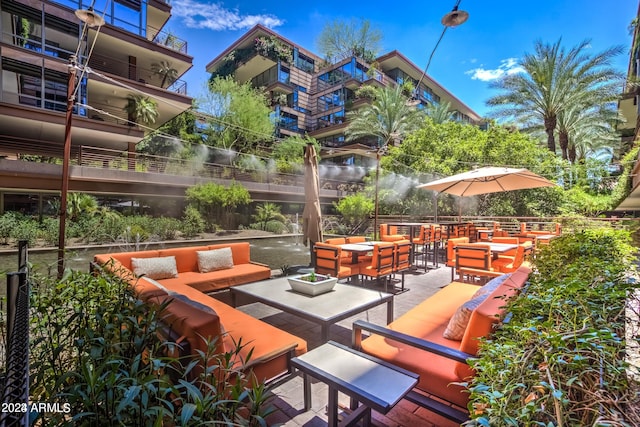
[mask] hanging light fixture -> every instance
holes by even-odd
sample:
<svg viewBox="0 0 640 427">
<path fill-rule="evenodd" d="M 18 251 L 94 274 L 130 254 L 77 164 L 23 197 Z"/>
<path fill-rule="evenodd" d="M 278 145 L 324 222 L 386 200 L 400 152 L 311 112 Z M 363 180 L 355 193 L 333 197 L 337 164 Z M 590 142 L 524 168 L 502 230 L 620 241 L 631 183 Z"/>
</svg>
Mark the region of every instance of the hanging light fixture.
<svg viewBox="0 0 640 427">
<path fill-rule="evenodd" d="M 92 28 L 103 26 L 105 22 L 103 18 L 98 14 L 97 15 L 91 6 L 87 10 L 83 10 L 79 9 L 74 12 L 76 16 L 79 19 L 89 27 Z"/>
<path fill-rule="evenodd" d="M 455 27 L 464 23 L 469 19 L 469 12 L 458 10 L 461 0 L 458 0 L 452 11 L 444 15 L 441 21 L 444 28 L 439 38 L 430 55 L 426 66 L 415 87 L 411 98 L 408 102 L 408 105 L 415 106 L 420 105 L 419 95 L 419 87 L 426 74 L 436 50 L 438 47 L 444 35 L 448 28 Z"/>
</svg>

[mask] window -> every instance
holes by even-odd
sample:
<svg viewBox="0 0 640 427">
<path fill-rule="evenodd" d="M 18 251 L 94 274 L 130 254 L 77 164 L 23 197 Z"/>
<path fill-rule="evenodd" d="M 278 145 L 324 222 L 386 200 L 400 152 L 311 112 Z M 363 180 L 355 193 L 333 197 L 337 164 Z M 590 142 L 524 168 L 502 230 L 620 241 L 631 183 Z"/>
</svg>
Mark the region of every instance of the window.
<svg viewBox="0 0 640 427">
<path fill-rule="evenodd" d="M 314 60 L 305 55 L 301 53 L 296 48 L 295 55 L 294 65 L 298 68 L 309 73 L 314 73 Z"/>
</svg>

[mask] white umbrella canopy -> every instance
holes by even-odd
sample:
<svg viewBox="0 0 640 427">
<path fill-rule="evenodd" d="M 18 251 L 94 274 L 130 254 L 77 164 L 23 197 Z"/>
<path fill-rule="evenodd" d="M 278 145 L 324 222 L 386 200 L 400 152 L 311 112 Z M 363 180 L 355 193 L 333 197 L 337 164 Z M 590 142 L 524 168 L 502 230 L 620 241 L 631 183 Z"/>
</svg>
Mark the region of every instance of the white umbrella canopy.
<svg viewBox="0 0 640 427">
<path fill-rule="evenodd" d="M 485 167 L 455 175 L 420 185 L 417 187 L 433 191 L 446 193 L 459 196 L 470 196 L 498 192 L 554 186 L 555 184 L 545 178 L 534 173 L 526 169 L 520 169 L 500 167 Z"/>
</svg>

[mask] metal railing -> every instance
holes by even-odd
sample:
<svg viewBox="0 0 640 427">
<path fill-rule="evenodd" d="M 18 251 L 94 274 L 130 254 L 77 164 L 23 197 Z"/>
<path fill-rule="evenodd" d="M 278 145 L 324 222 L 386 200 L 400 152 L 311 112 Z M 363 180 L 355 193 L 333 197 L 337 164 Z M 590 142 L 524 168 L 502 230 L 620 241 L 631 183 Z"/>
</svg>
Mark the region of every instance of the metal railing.
<svg viewBox="0 0 640 427">
<path fill-rule="evenodd" d="M 184 54 L 188 54 L 187 47 L 187 41 L 181 39 L 174 35 L 173 33 L 159 30 L 150 26 L 148 28 L 148 39 L 157 44 L 168 48 L 173 50 Z"/>
<path fill-rule="evenodd" d="M 7 302 L 6 325 L 6 352 L 5 369 L 2 379 L 2 410 L 0 414 L 0 426 L 29 426 L 29 300 L 29 287 L 27 261 L 28 246 L 26 241 L 20 241 L 18 252 L 18 272 L 7 273 Z"/>
<path fill-rule="evenodd" d="M 132 68 L 128 61 L 118 59 L 93 52 L 88 65 L 93 69 L 142 83 L 162 88 L 166 90 L 185 95 L 187 91 L 187 85 L 185 81 L 181 80 L 176 80 L 172 82 L 168 79 L 163 82 L 163 77 L 151 69 L 138 66 Z"/>
<path fill-rule="evenodd" d="M 242 182 L 292 186 L 297 187 L 302 191 L 304 186 L 304 175 L 277 172 L 264 167 L 241 167 L 230 164 L 208 162 L 197 159 L 182 159 L 98 148 L 83 145 L 80 156 L 72 162 L 80 166 L 113 170 L 124 170 L 180 176 L 196 176 L 200 178 L 217 179 Z M 351 193 L 363 190 L 363 183 L 320 177 L 320 185 L 322 189 L 333 190 L 343 193 Z M 337 176 L 342 174 L 333 174 Z"/>
</svg>

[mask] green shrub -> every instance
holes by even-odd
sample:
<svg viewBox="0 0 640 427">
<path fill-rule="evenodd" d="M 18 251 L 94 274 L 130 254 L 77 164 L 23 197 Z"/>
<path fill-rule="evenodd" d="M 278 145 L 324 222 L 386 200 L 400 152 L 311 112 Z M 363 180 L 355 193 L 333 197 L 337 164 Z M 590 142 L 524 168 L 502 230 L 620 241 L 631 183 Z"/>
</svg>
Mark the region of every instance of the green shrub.
<svg viewBox="0 0 640 427">
<path fill-rule="evenodd" d="M 0 243 L 7 244 L 9 240 L 12 236 L 12 231 L 17 228 L 19 223 L 21 219 L 21 215 L 15 212 L 7 212 L 0 216 Z"/>
<path fill-rule="evenodd" d="M 510 320 L 499 328 L 490 341 L 484 339 L 478 359 L 472 362 L 477 374 L 471 383 L 470 412 L 475 419 L 469 425 L 498 426 L 535 425 L 547 426 L 622 425 L 639 425 L 638 408 L 632 408 L 640 399 L 638 388 L 629 374 L 633 369 L 625 358 L 626 354 L 625 328 L 630 323 L 624 311 L 640 285 L 628 277 L 633 270 L 632 259 L 635 249 L 630 246 L 629 232 L 609 229 L 594 229 L 561 236 L 538 252 L 529 286 L 524 294 L 509 304 Z M 637 336 L 626 338 L 638 341 Z"/>
<path fill-rule="evenodd" d="M 190 205 L 186 207 L 183 219 L 181 223 L 181 230 L 184 236 L 188 238 L 194 237 L 201 233 L 205 230 L 206 223 L 202 215 L 199 210 L 195 207 Z"/>
<path fill-rule="evenodd" d="M 10 232 L 10 237 L 16 241 L 20 240 L 24 240 L 28 241 L 29 245 L 32 246 L 34 245 L 38 237 L 39 233 L 39 225 L 37 221 L 33 219 L 26 217 L 22 217 L 16 225 Z"/>
<path fill-rule="evenodd" d="M 250 386 L 249 378 L 232 366 L 235 354 L 243 344 L 224 354 L 214 354 L 215 342 L 209 343 L 209 350 L 198 357 L 181 360 L 166 355 L 174 353 L 171 346 L 159 338 L 164 306 L 149 306 L 137 300 L 129 285 L 120 279 L 108 275 L 73 272 L 57 283 L 45 278 L 35 278 L 36 288 L 32 294 L 30 400 L 71 405 L 69 414 L 41 413 L 40 425 L 111 425 L 144 426 L 166 425 L 179 426 L 211 424 L 256 426 L 265 424 L 263 417 L 269 412 L 265 409 L 266 391 L 263 385 Z M 186 379 L 195 365 L 210 367 L 192 381 Z"/>
<path fill-rule="evenodd" d="M 40 228 L 39 236 L 44 240 L 45 244 L 51 246 L 55 246 L 58 242 L 59 226 L 60 224 L 58 218 L 47 217 L 43 219 Z M 67 236 L 71 237 L 71 233 L 67 232 Z M 67 227 L 67 231 L 69 231 L 70 227 Z"/>
<path fill-rule="evenodd" d="M 179 220 L 173 218 L 161 217 L 159 218 L 152 218 L 149 224 L 150 228 L 151 234 L 161 241 L 174 240 L 178 237 L 178 233 L 180 229 L 181 225 Z"/>
</svg>

